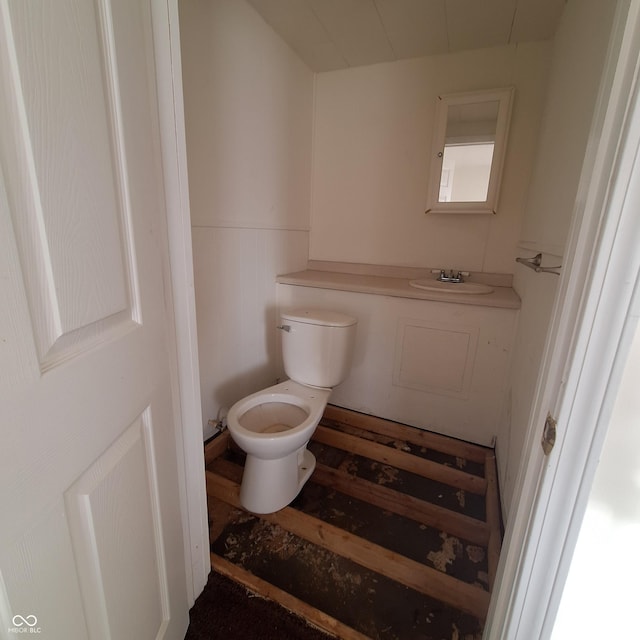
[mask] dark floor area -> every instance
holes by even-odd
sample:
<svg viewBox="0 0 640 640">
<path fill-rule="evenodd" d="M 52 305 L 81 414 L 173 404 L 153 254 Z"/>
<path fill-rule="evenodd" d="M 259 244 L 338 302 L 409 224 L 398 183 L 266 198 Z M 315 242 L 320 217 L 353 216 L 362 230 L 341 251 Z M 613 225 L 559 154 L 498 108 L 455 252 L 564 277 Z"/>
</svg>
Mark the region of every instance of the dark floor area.
<svg viewBox="0 0 640 640">
<path fill-rule="evenodd" d="M 334 638 L 312 627 L 303 619 L 287 611 L 280 605 L 253 594 L 243 587 L 216 572 L 212 572 L 204 591 L 198 598 L 190 613 L 190 624 L 184 640 L 328 640 Z"/>
<path fill-rule="evenodd" d="M 314 474 L 291 505 L 274 514 L 258 516 L 242 510 L 238 497 L 244 457 L 228 438 L 207 452 L 207 478 L 213 574 L 206 589 L 193 608 L 187 640 L 206 638 L 317 639 L 336 637 L 357 640 L 480 640 L 499 551 L 500 532 L 497 487 L 492 479 L 493 451 L 330 406 L 309 447 L 318 461 Z"/>
</svg>

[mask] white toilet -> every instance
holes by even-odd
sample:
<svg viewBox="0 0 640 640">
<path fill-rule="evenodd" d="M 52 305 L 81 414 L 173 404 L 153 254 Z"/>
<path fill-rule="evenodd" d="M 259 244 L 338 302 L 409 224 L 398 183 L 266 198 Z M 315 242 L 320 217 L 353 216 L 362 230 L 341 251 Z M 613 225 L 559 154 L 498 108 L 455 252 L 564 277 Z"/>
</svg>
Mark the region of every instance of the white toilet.
<svg viewBox="0 0 640 640">
<path fill-rule="evenodd" d="M 357 319 L 350 316 L 326 310 L 295 309 L 281 314 L 282 352 L 285 371 L 290 379 L 246 397 L 234 404 L 227 415 L 227 424 L 233 440 L 247 453 L 240 493 L 240 501 L 244 508 L 254 513 L 272 513 L 288 505 L 297 495 L 313 472 L 316 463 L 314 455 L 305 448 L 322 416 L 332 388 L 344 380 L 348 374 L 352 357 Z"/>
</svg>

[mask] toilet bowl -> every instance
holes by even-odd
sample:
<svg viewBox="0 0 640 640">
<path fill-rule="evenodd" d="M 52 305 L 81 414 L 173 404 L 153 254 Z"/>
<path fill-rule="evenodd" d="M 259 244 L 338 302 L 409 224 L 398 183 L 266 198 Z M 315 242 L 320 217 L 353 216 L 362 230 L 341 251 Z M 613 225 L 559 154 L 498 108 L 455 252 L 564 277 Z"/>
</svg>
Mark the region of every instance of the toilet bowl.
<svg viewBox="0 0 640 640">
<path fill-rule="evenodd" d="M 322 417 L 331 389 L 313 388 L 288 380 L 246 397 L 234 405 L 226 418 L 234 441 L 247 454 L 240 493 L 240 501 L 244 508 L 254 513 L 271 513 L 280 509 L 292 501 L 313 472 L 316 463 L 314 455 L 305 448 Z"/>
<path fill-rule="evenodd" d="M 227 416 L 228 430 L 236 444 L 247 454 L 240 492 L 240 502 L 246 510 L 259 514 L 272 513 L 286 506 L 295 498 L 315 469 L 315 457 L 306 447 L 322 416 L 332 388 L 344 380 L 347 376 L 352 355 L 357 320 L 351 316 L 323 310 L 296 309 L 281 313 L 282 348 L 285 371 L 291 379 L 245 397 L 234 404 Z"/>
</svg>

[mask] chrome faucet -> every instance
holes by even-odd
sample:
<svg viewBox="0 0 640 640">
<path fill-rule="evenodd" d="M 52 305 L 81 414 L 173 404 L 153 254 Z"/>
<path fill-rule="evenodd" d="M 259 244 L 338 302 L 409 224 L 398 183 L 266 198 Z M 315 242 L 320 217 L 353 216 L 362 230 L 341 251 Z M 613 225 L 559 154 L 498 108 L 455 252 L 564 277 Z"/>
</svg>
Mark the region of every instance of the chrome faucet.
<svg viewBox="0 0 640 640">
<path fill-rule="evenodd" d="M 454 274 L 454 270 L 450 270 L 448 275 L 445 270 L 440 270 L 440 273 L 437 279 L 438 281 L 442 282 L 459 283 L 463 283 L 464 281 L 462 272 L 458 271 L 458 272 Z"/>
</svg>

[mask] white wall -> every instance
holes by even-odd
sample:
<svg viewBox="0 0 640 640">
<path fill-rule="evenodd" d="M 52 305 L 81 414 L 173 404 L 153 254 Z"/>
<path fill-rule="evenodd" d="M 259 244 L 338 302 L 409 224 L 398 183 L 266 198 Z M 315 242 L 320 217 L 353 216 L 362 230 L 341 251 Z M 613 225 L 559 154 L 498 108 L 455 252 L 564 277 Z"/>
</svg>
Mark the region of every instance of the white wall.
<svg viewBox="0 0 640 640">
<path fill-rule="evenodd" d="M 560 265 L 573 212 L 580 213 L 576 195 L 606 54 L 616 3 L 597 0 L 570 1 L 565 7 L 555 39 L 547 102 L 518 252 L 528 258 L 538 251 L 543 253 L 543 265 Z M 548 326 L 558 284 L 558 276 L 536 273 L 518 264 L 514 277 L 514 287 L 523 301 L 512 361 L 511 387 L 507 395 L 497 447 L 497 453 L 504 515 L 508 515 L 516 478 L 521 461 L 522 451 Z"/>
<path fill-rule="evenodd" d="M 435 56 L 319 74 L 316 85 L 314 132 L 312 214 L 310 253 L 311 259 L 407 266 L 443 267 L 480 271 L 513 273 L 516 242 L 519 238 L 545 94 L 551 43 L 536 43 Z M 515 100 L 498 215 L 425 215 L 431 138 L 436 99 L 438 94 L 515 85 Z"/>
<path fill-rule="evenodd" d="M 203 419 L 215 418 L 220 407 L 228 407 L 240 397 L 274 382 L 277 362 L 271 327 L 275 325 L 275 275 L 305 268 L 308 253 L 313 91 L 314 75 L 244 0 L 180 0 L 181 39 L 198 332 Z"/>
<path fill-rule="evenodd" d="M 640 396 L 636 390 L 640 377 L 640 331 L 637 330 L 614 407 L 600 462 L 595 477 L 553 631 L 552 640 L 574 637 L 587 640 L 628 637 L 637 624 L 638 589 L 637 578 L 640 568 L 640 430 L 638 418 L 640 414 Z"/>
</svg>

